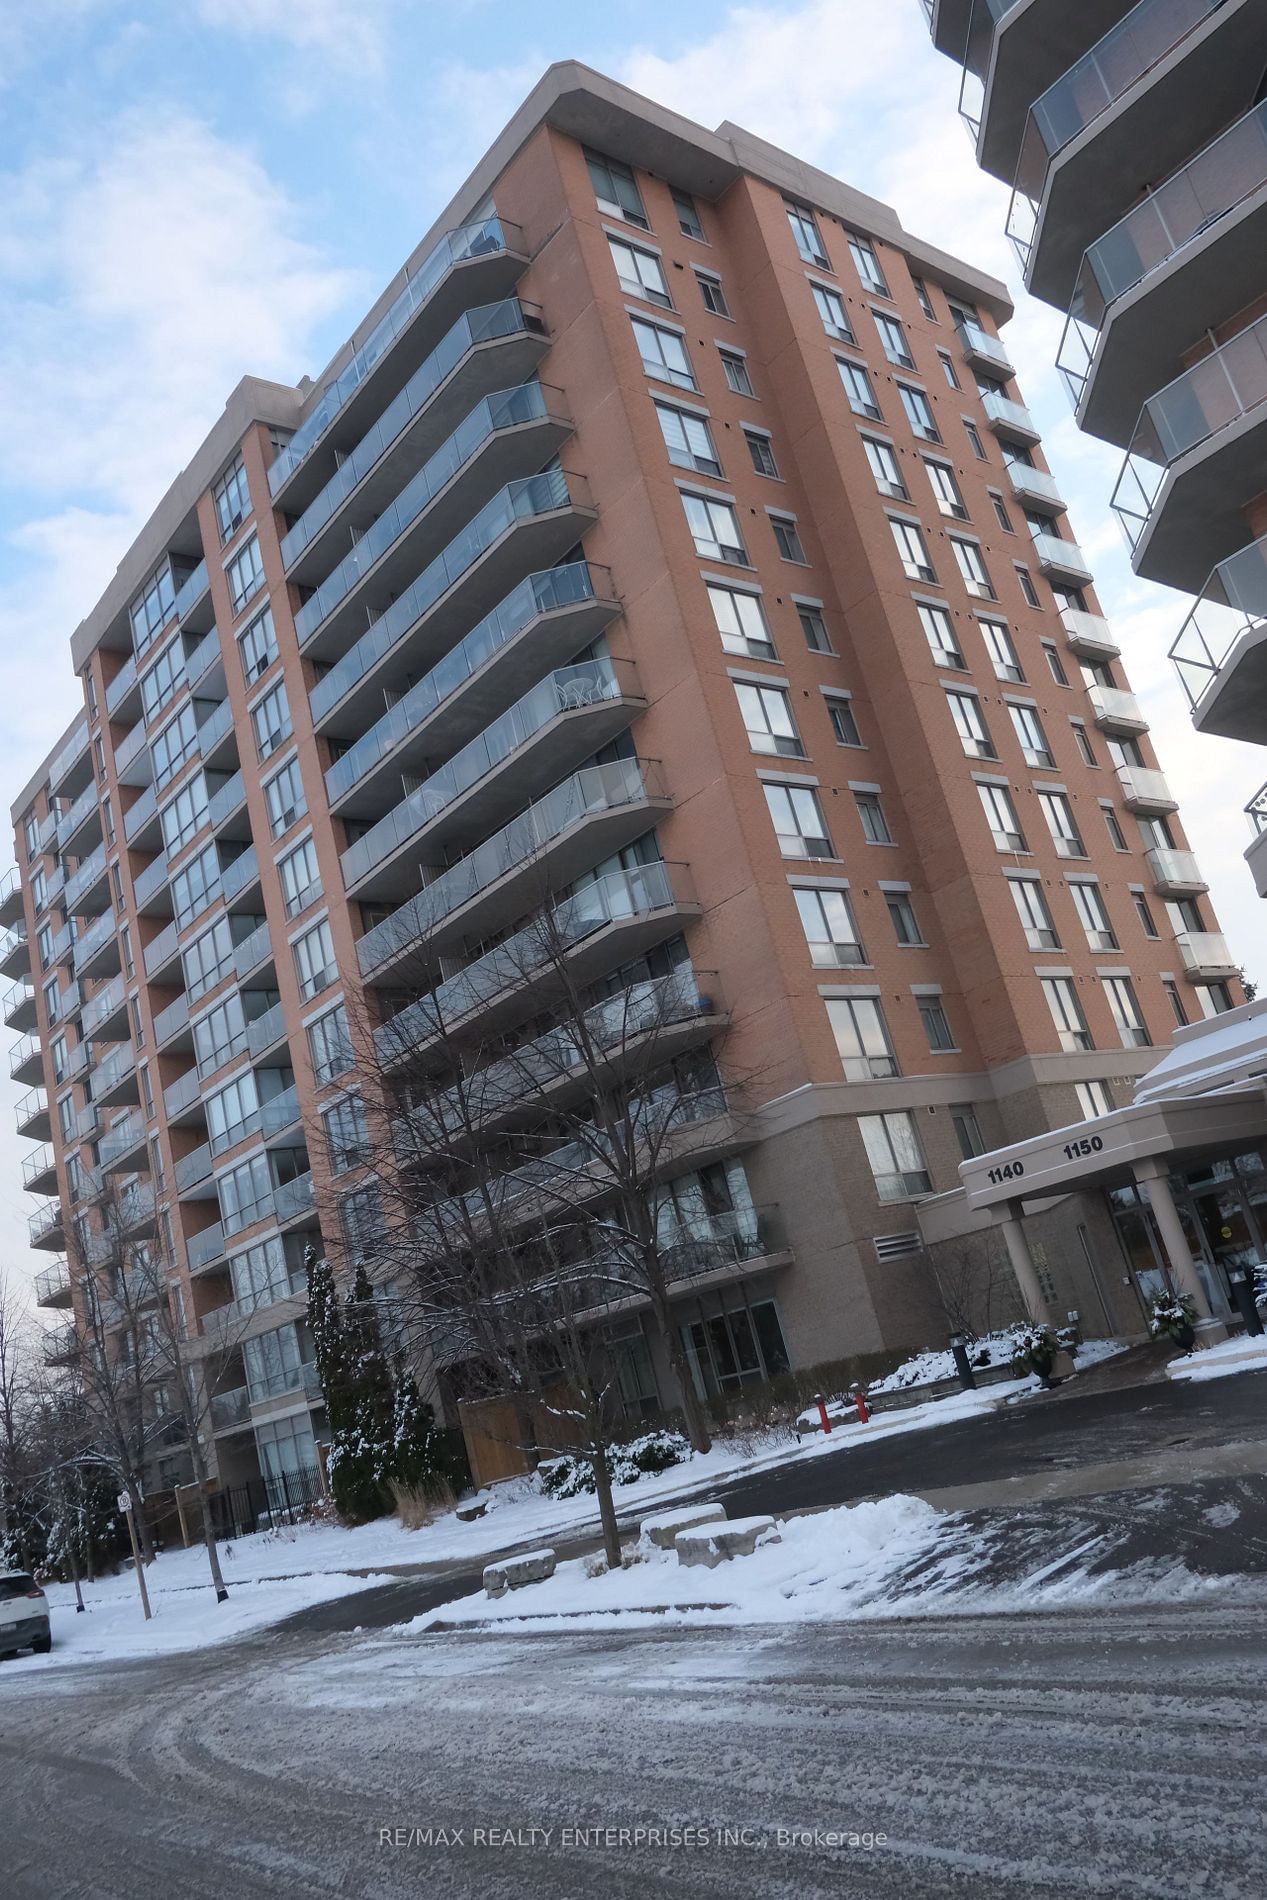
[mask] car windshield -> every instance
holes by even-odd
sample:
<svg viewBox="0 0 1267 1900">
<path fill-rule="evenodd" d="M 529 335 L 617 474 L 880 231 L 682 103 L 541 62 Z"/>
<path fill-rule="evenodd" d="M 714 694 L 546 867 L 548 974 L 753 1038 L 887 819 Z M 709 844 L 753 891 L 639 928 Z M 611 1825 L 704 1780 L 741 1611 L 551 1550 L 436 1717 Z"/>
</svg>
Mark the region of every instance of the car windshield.
<svg viewBox="0 0 1267 1900">
<path fill-rule="evenodd" d="M 33 1591 L 35 1587 L 32 1577 L 23 1574 L 0 1575 L 0 1600 L 23 1596 Z"/>
</svg>

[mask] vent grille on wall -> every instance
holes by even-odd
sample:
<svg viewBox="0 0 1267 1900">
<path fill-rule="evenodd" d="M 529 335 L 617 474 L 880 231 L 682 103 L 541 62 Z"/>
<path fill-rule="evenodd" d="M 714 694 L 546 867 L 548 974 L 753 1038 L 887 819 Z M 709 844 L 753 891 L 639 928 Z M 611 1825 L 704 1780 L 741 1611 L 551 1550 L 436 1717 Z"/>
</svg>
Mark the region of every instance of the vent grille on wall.
<svg viewBox="0 0 1267 1900">
<path fill-rule="evenodd" d="M 878 1261 L 885 1262 L 909 1257 L 923 1252 L 922 1238 L 917 1230 L 903 1232 L 874 1237 L 874 1249 Z"/>
</svg>

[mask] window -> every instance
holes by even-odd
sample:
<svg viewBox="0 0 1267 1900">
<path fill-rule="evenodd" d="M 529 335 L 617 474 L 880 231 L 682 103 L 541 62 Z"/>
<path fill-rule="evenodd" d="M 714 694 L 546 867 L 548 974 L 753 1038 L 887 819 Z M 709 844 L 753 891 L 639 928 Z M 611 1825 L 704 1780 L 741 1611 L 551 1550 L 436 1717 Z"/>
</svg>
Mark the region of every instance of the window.
<svg viewBox="0 0 1267 1900">
<path fill-rule="evenodd" d="M 894 842 L 878 794 L 869 792 L 855 792 L 855 801 L 865 838 L 869 844 L 887 845 Z"/>
<path fill-rule="evenodd" d="M 848 247 L 864 288 L 872 293 L 889 297 L 889 289 L 872 244 L 869 239 L 851 234 L 848 239 Z"/>
<path fill-rule="evenodd" d="M 886 906 L 893 925 L 897 942 L 904 947 L 923 945 L 924 940 L 908 894 L 900 892 L 888 892 L 885 897 Z"/>
<path fill-rule="evenodd" d="M 1151 1036 L 1143 1021 L 1131 982 L 1126 976 L 1102 978 L 1103 986 L 1113 1019 L 1123 1046 L 1127 1048 L 1151 1046 Z"/>
<path fill-rule="evenodd" d="M 1060 947 L 1059 940 L 1040 882 L 1037 878 L 1008 878 L 1008 882 L 1016 909 L 1026 936 L 1028 948 L 1033 951 L 1054 950 Z"/>
<path fill-rule="evenodd" d="M 43 984 L 43 996 L 46 1016 L 50 1025 L 57 1021 L 60 1013 L 60 988 L 59 979 L 55 976 Z"/>
<path fill-rule="evenodd" d="M 928 397 L 923 390 L 898 383 L 899 394 L 910 425 L 917 436 L 932 442 L 940 442 L 941 438 Z"/>
<path fill-rule="evenodd" d="M 900 1073 L 890 1045 L 882 1009 L 878 1001 L 870 997 L 839 996 L 826 999 L 826 1009 L 846 1080 L 855 1082 L 892 1077 Z"/>
<path fill-rule="evenodd" d="M 729 502 L 700 494 L 683 494 L 682 501 L 697 553 L 703 557 L 731 564 L 748 565 L 748 559 L 735 509 Z"/>
<path fill-rule="evenodd" d="M 1040 605 L 1038 596 L 1028 569 L 1017 563 L 1015 570 L 1022 594 L 1028 605 L 1032 608 L 1038 609 Z"/>
<path fill-rule="evenodd" d="M 854 413 L 875 420 L 881 420 L 881 411 L 876 401 L 868 372 L 864 365 L 845 359 L 836 358 L 837 366 L 841 381 Z"/>
<path fill-rule="evenodd" d="M 1234 1007 L 1229 985 L 1223 980 L 1202 985 L 1197 991 L 1204 1017 L 1209 1018 L 1228 1011 Z"/>
<path fill-rule="evenodd" d="M 912 284 L 923 314 L 931 321 L 937 321 L 934 307 L 926 285 L 923 279 L 917 276 L 912 276 Z"/>
<path fill-rule="evenodd" d="M 814 967 L 845 967 L 866 964 L 866 959 L 846 891 L 832 888 L 795 889 L 794 896 Z"/>
<path fill-rule="evenodd" d="M 832 287 L 811 282 L 810 287 L 815 304 L 826 332 L 837 339 L 853 344 L 855 340 L 842 295 Z"/>
<path fill-rule="evenodd" d="M 37 942 L 41 969 L 46 970 L 52 966 L 54 959 L 54 926 L 50 921 L 40 925 L 37 934 Z"/>
<path fill-rule="evenodd" d="M 923 997 L 918 1000 L 919 1013 L 928 1041 L 930 1051 L 934 1053 L 949 1052 L 956 1050 L 956 1044 L 941 1001 L 935 997 Z"/>
<path fill-rule="evenodd" d="M 337 976 L 332 937 L 328 920 L 322 919 L 319 923 L 294 941 L 292 949 L 302 1000 L 307 1001 L 337 980 Z"/>
<path fill-rule="evenodd" d="M 1048 745 L 1037 709 L 1029 705 L 1013 703 L 1009 705 L 1011 719 L 1026 762 L 1032 767 L 1044 769 L 1053 769 L 1055 761 Z"/>
<path fill-rule="evenodd" d="M 1008 630 L 1004 623 L 983 619 L 979 623 L 983 637 L 997 679 L 1014 683 L 1024 683 L 1024 675 Z"/>
<path fill-rule="evenodd" d="M 380 1195 L 376 1186 L 369 1186 L 343 1196 L 338 1203 L 339 1216 L 346 1255 L 352 1260 L 363 1260 L 371 1256 L 381 1244 L 383 1221 Z"/>
<path fill-rule="evenodd" d="M 331 1171 L 336 1174 L 362 1164 L 370 1158 L 370 1148 L 367 1124 L 362 1100 L 356 1096 L 347 1096 L 322 1111 Z"/>
<path fill-rule="evenodd" d="M 950 540 L 953 552 L 966 588 L 974 597 L 994 600 L 996 596 L 979 545 L 951 536 Z"/>
<path fill-rule="evenodd" d="M 261 762 L 269 758 L 291 734 L 292 727 L 285 681 L 283 680 L 251 708 L 251 717 L 256 739 L 258 756 Z"/>
<path fill-rule="evenodd" d="M 907 1199 L 931 1192 L 931 1182 L 913 1119 L 906 1110 L 858 1117 L 858 1127 L 873 1175 L 879 1200 L 884 1203 Z"/>
<path fill-rule="evenodd" d="M 172 699 L 185 678 L 185 664 L 180 642 L 178 638 L 169 644 L 147 672 L 141 676 L 140 687 L 144 718 L 148 724 Z"/>
<path fill-rule="evenodd" d="M 943 370 L 948 386 L 953 389 L 958 391 L 961 387 L 953 361 L 947 352 L 939 351 L 938 358 Z"/>
<path fill-rule="evenodd" d="M 766 782 L 763 788 L 781 853 L 786 859 L 833 858 L 834 851 L 815 787 L 796 784 L 775 784 Z"/>
<path fill-rule="evenodd" d="M 321 880 L 315 845 L 310 836 L 278 862 L 287 918 L 293 917 L 318 899 L 322 892 Z"/>
<path fill-rule="evenodd" d="M 785 208 L 798 253 L 805 262 L 830 269 L 829 262 L 813 211 L 807 207 L 790 200 L 785 200 Z"/>
<path fill-rule="evenodd" d="M 1066 794 L 1040 789 L 1037 796 L 1058 854 L 1064 858 L 1085 857 L 1087 854 L 1070 807 Z"/>
<path fill-rule="evenodd" d="M 1028 848 L 1018 822 L 1009 792 L 1005 786 L 988 783 L 978 784 L 980 798 L 997 850 L 1006 853 L 1023 852 Z"/>
<path fill-rule="evenodd" d="M 1075 1093 L 1082 1119 L 1089 1121 L 1097 1119 L 1101 1116 L 1113 1112 L 1113 1102 L 1106 1083 L 1100 1080 L 1075 1083 Z"/>
<path fill-rule="evenodd" d="M 197 1067 L 200 1075 L 207 1075 L 240 1053 L 247 1045 L 247 1028 L 241 996 L 239 992 L 230 992 L 224 1001 L 211 1009 L 192 1026 Z"/>
<path fill-rule="evenodd" d="M 1070 891 L 1090 948 L 1099 951 L 1115 951 L 1119 947 L 1098 885 L 1079 881 L 1070 882 Z"/>
<path fill-rule="evenodd" d="M 880 493 L 899 500 L 909 500 L 909 495 L 892 444 L 863 435 L 863 444 L 868 462 Z"/>
<path fill-rule="evenodd" d="M 1098 767 L 1098 761 L 1085 726 L 1079 720 L 1071 720 L 1071 727 L 1077 748 L 1084 764 L 1093 768 Z"/>
<path fill-rule="evenodd" d="M 213 499 L 222 546 L 229 541 L 252 511 L 246 475 L 242 459 L 239 454 L 215 485 L 213 491 Z"/>
<path fill-rule="evenodd" d="M 1132 895 L 1136 912 L 1145 936 L 1151 939 L 1157 939 L 1160 935 L 1144 894 L 1136 890 Z"/>
<path fill-rule="evenodd" d="M 976 695 L 968 692 L 948 691 L 945 696 L 952 720 L 966 755 L 974 758 L 991 759 L 998 756 L 989 734 Z"/>
<path fill-rule="evenodd" d="M 273 1188 L 267 1156 L 261 1152 L 217 1178 L 216 1184 L 225 1234 L 235 1233 L 271 1213 Z M 267 1334 L 246 1342 L 246 1347 L 258 1351 L 266 1340 L 272 1341 L 276 1335 Z M 250 1385 L 254 1353 L 247 1349 L 244 1353 Z M 294 1327 L 281 1329 L 294 1339 Z"/>
<path fill-rule="evenodd" d="M 235 1299 L 244 1306 L 270 1304 L 287 1296 L 291 1290 L 290 1276 L 280 1235 L 269 1237 L 230 1258 L 229 1265 Z"/>
<path fill-rule="evenodd" d="M 135 650 L 138 656 L 145 652 L 170 620 L 175 608 L 176 583 L 169 562 L 165 559 L 149 577 L 130 607 L 130 619 Z"/>
<path fill-rule="evenodd" d="M 252 536 L 226 566 L 225 572 L 229 587 L 232 610 L 235 615 L 241 611 L 264 582 L 264 568 L 257 534 Z"/>
<path fill-rule="evenodd" d="M 48 905 L 48 882 L 42 865 L 34 871 L 31 880 L 31 887 L 34 906 L 37 911 L 43 910 Z"/>
<path fill-rule="evenodd" d="M 278 645 L 270 606 L 266 606 L 262 612 L 252 620 L 239 637 L 240 655 L 248 686 L 258 680 L 278 656 Z"/>
<path fill-rule="evenodd" d="M 759 474 L 775 479 L 779 479 L 779 471 L 768 436 L 745 428 L 744 435 L 754 469 Z"/>
<path fill-rule="evenodd" d="M 1083 1015 L 1073 982 L 1068 976 L 1039 979 L 1059 1037 L 1061 1049 L 1066 1052 L 1092 1049 L 1094 1045 Z"/>
<path fill-rule="evenodd" d="M 25 854 L 28 861 L 34 859 L 38 854 L 39 840 L 39 819 L 33 812 L 26 815 L 23 821 L 23 829 L 25 848 Z"/>
<path fill-rule="evenodd" d="M 175 856 L 209 819 L 208 794 L 204 775 L 200 770 L 187 780 L 171 801 L 159 812 L 165 847 L 169 856 Z"/>
<path fill-rule="evenodd" d="M 650 228 L 634 175 L 626 164 L 586 150 L 586 161 L 598 208 L 609 215 L 620 218 L 645 230 Z"/>
<path fill-rule="evenodd" d="M 727 386 L 732 392 L 744 396 L 755 398 L 755 393 L 750 377 L 745 359 L 741 356 L 725 350 L 719 351 Z"/>
<path fill-rule="evenodd" d="M 968 1161 L 985 1152 L 985 1144 L 974 1109 L 969 1105 L 951 1105 L 950 1115 L 963 1159 Z"/>
<path fill-rule="evenodd" d="M 966 670 L 965 662 L 957 644 L 950 613 L 943 607 L 919 601 L 917 611 L 931 651 L 936 662 L 959 670 Z"/>
<path fill-rule="evenodd" d="M 837 744 L 860 749 L 863 745 L 850 700 L 846 697 L 833 695 L 826 699 L 828 715 Z"/>
<path fill-rule="evenodd" d="M 874 311 L 872 313 L 885 354 L 889 361 L 899 367 L 910 369 L 915 367 L 900 320 L 886 313 Z"/>
<path fill-rule="evenodd" d="M 697 386 L 682 336 L 676 331 L 637 317 L 631 317 L 631 324 L 646 375 L 693 391 Z"/>
<path fill-rule="evenodd" d="M 704 233 L 693 198 L 688 193 L 674 189 L 671 195 L 681 234 L 699 241 L 706 241 Z"/>
<path fill-rule="evenodd" d="M 1047 659 L 1049 670 L 1055 682 L 1062 687 L 1069 687 L 1069 681 L 1064 669 L 1062 660 L 1056 648 L 1048 642 L 1043 642 L 1043 650 Z"/>
<path fill-rule="evenodd" d="M 1105 822 L 1111 841 L 1115 850 L 1125 853 L 1129 848 L 1119 820 L 1115 812 L 1110 807 L 1103 807 Z"/>
<path fill-rule="evenodd" d="M 722 470 L 712 439 L 708 423 L 704 417 L 657 401 L 654 405 L 670 460 L 674 465 L 719 477 Z"/>
<path fill-rule="evenodd" d="M 180 770 L 197 749 L 197 726 L 193 703 L 188 701 L 174 718 L 155 738 L 151 747 L 155 788 L 160 791 Z"/>
<path fill-rule="evenodd" d="M 307 811 L 306 801 L 298 759 L 293 757 L 264 787 L 270 823 L 271 836 L 276 839 Z"/>
<path fill-rule="evenodd" d="M 1161 985 L 1169 1001 L 1177 1027 L 1187 1026 L 1188 1020 L 1177 984 L 1172 979 L 1164 978 Z"/>
<path fill-rule="evenodd" d="M 699 287 L 702 301 L 706 310 L 711 313 L 726 318 L 730 317 L 721 280 L 712 273 L 706 273 L 697 269 L 695 273 Z"/>
<path fill-rule="evenodd" d="M 773 659 L 776 655 L 760 596 L 707 581 L 706 587 L 723 648 L 727 653 L 762 659 Z"/>
<path fill-rule="evenodd" d="M 911 580 L 931 582 L 936 581 L 936 575 L 928 556 L 919 523 L 907 519 L 890 517 L 891 530 L 906 577 Z"/>
<path fill-rule="evenodd" d="M 963 419 L 964 430 L 975 457 L 983 461 L 988 459 L 979 433 L 974 423 L 967 419 Z"/>
<path fill-rule="evenodd" d="M 209 844 L 170 880 L 177 928 L 182 929 L 214 901 L 220 892 L 220 868 L 215 844 Z"/>
<path fill-rule="evenodd" d="M 621 287 L 627 294 L 669 308 L 673 307 L 659 256 L 608 235 L 608 244 Z"/>
<path fill-rule="evenodd" d="M 805 757 L 805 752 L 790 711 L 789 696 L 785 688 L 735 682 L 735 690 L 752 749 L 758 753 Z"/>
<path fill-rule="evenodd" d="M 961 495 L 953 470 L 947 465 L 925 458 L 925 465 L 936 502 L 941 514 L 964 521 L 968 518 L 968 512 Z"/>
<path fill-rule="evenodd" d="M 234 948 L 230 919 L 226 916 L 218 919 L 211 929 L 199 936 L 182 953 L 182 963 L 188 1000 L 194 1003 L 234 968 Z"/>
<path fill-rule="evenodd" d="M 808 561 L 800 539 L 795 518 L 771 515 L 770 519 L 779 553 L 784 560 L 800 565 L 808 565 Z"/>
<path fill-rule="evenodd" d="M 797 610 L 802 631 L 810 651 L 825 654 L 834 653 L 821 611 L 816 608 L 801 606 Z"/>
<path fill-rule="evenodd" d="M 255 1074 L 249 1070 L 205 1099 L 206 1117 L 212 1154 L 219 1154 L 258 1129 L 260 1104 Z"/>
<path fill-rule="evenodd" d="M 346 1013 L 342 1003 L 308 1026 L 307 1032 L 315 1079 L 320 1086 L 346 1073 L 353 1065 L 353 1054 Z"/>
</svg>

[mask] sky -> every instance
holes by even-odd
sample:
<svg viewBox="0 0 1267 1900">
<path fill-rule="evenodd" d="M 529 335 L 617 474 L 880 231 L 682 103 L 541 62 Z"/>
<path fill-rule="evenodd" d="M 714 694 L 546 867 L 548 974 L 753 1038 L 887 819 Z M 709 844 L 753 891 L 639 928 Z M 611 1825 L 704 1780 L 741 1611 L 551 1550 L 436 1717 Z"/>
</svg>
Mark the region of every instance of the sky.
<svg viewBox="0 0 1267 1900">
<path fill-rule="evenodd" d="M 1194 734 L 1165 652 L 1188 611 L 1183 596 L 1135 580 L 1109 503 L 1122 456 L 1078 434 L 1054 363 L 1062 320 L 1023 293 L 1004 234 L 1008 192 L 978 171 L 957 113 L 957 71 L 930 47 L 919 0 L 824 0 L 738 7 L 715 0 L 607 0 L 601 9 L 566 0 L 535 8 L 494 0 L 163 0 L 5 0 L 0 12 L 0 407 L 7 448 L 0 465 L 0 752 L 6 808 L 82 704 L 67 639 L 244 373 L 294 382 L 330 359 L 549 62 L 576 57 L 711 127 L 729 118 L 895 206 L 907 228 L 1009 280 L 1019 309 L 1006 341 L 1083 546 L 1233 950 L 1260 984 L 1267 978 L 1262 910 L 1241 855 L 1250 835 L 1241 809 L 1267 776 L 1267 752 Z M 23 1275 L 49 1259 L 26 1248 L 25 1217 L 42 1203 L 20 1191 L 24 1141 L 17 1139 L 7 1077 L 0 1088 L 0 1263 Z"/>
</svg>

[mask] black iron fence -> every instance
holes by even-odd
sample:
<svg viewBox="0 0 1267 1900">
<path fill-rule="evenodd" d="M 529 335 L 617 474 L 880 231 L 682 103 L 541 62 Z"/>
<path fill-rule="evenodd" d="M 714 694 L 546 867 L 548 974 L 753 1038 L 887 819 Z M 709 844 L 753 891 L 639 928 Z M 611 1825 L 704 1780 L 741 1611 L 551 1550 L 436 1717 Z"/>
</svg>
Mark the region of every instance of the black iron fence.
<svg viewBox="0 0 1267 1900">
<path fill-rule="evenodd" d="M 300 1521 L 325 1497 L 320 1470 L 314 1465 L 251 1479 L 240 1485 L 227 1487 L 211 1495 L 210 1502 L 214 1528 L 219 1538 L 236 1538 Z"/>
</svg>

